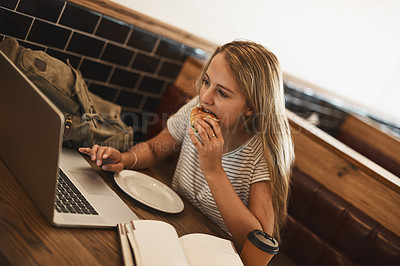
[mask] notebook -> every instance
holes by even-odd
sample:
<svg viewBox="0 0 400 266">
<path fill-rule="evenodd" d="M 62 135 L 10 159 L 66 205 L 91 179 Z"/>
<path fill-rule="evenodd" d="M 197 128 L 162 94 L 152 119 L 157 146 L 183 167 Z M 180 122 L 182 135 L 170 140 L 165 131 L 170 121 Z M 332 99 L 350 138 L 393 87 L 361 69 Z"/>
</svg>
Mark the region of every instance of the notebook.
<svg viewBox="0 0 400 266">
<path fill-rule="evenodd" d="M 62 148 L 62 141 L 64 117 L 55 105 L 0 51 L 0 156 L 41 213 L 53 225 L 63 227 L 114 227 L 123 222 L 127 223 L 138 218 L 135 214 L 104 181 L 79 152 L 71 149 Z M 61 195 L 73 193 L 78 195 Z"/>
</svg>

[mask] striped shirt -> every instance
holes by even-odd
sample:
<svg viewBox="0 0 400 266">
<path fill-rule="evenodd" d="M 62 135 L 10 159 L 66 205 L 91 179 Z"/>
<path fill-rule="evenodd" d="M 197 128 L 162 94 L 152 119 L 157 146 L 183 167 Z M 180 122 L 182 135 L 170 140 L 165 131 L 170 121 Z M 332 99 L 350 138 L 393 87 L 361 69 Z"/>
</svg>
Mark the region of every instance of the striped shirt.
<svg viewBox="0 0 400 266">
<path fill-rule="evenodd" d="M 197 151 L 192 142 L 188 133 L 188 129 L 190 126 L 190 114 L 192 108 L 199 105 L 198 97 L 196 97 L 185 105 L 175 114 L 168 119 L 167 124 L 168 129 L 174 139 L 178 141 L 181 145 L 181 150 L 179 158 L 172 182 L 172 186 L 177 192 L 183 196 L 224 230 L 229 233 L 212 195 L 209 187 L 199 166 L 199 159 Z M 235 150 L 222 155 L 222 165 L 234 189 L 243 203 L 248 207 L 250 185 L 256 182 L 270 179 L 266 162 L 263 155 L 262 141 L 260 135 L 255 135 L 240 147 Z"/>
</svg>

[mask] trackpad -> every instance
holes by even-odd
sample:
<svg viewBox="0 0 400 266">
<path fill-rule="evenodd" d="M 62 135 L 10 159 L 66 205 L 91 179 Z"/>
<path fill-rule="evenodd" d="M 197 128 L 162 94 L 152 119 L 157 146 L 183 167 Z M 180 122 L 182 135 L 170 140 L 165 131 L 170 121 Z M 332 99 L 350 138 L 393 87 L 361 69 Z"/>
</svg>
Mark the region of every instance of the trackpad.
<svg viewBox="0 0 400 266">
<path fill-rule="evenodd" d="M 89 171 L 70 171 L 71 173 L 79 183 L 84 189 L 86 192 L 92 195 L 104 196 L 108 196 L 112 197 L 113 196 L 106 186 L 108 186 L 107 185 L 99 180 L 100 177 L 99 177 L 95 174 Z"/>
</svg>

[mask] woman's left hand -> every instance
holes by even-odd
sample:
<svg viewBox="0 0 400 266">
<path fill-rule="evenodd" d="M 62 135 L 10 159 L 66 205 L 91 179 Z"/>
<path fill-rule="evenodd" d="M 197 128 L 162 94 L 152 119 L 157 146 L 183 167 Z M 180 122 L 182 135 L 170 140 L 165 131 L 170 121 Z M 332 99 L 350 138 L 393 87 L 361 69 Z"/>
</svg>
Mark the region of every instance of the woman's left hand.
<svg viewBox="0 0 400 266">
<path fill-rule="evenodd" d="M 210 173 L 215 173 L 215 171 L 222 169 L 222 157 L 224 146 L 224 140 L 222 135 L 221 128 L 217 121 L 210 118 L 205 118 L 205 120 L 197 120 L 194 126 L 198 132 L 200 140 L 196 137 L 194 132 L 192 128 L 189 128 L 189 135 L 191 140 L 198 152 L 199 156 L 199 164 L 204 176 L 206 176 Z"/>
</svg>

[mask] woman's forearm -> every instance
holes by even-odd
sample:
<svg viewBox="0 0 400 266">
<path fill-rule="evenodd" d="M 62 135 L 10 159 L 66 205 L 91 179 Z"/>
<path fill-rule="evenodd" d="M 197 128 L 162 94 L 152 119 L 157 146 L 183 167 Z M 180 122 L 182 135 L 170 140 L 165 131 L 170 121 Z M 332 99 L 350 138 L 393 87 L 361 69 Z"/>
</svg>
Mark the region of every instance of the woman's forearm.
<svg viewBox="0 0 400 266">
<path fill-rule="evenodd" d="M 147 168 L 153 165 L 157 162 L 155 153 L 154 153 L 147 142 L 142 142 L 132 147 L 131 147 L 129 151 L 122 154 L 122 158 L 124 166 L 124 168 L 129 169 L 140 169 Z"/>
<path fill-rule="evenodd" d="M 180 144 L 172 137 L 167 128 L 162 131 L 155 137 L 147 141 L 138 143 L 138 144 L 130 148 L 129 152 L 122 153 L 122 159 L 124 166 L 124 168 L 129 169 L 133 168 L 136 169 L 140 169 L 147 168 L 166 158 L 174 152 L 179 150 Z"/>
<path fill-rule="evenodd" d="M 257 218 L 244 204 L 240 199 L 230 182 L 223 168 L 221 171 L 217 171 L 207 176 L 206 178 L 212 194 L 227 227 L 238 245 L 242 247 L 246 239 L 247 233 L 255 229 L 263 229 L 261 223 Z"/>
</svg>

